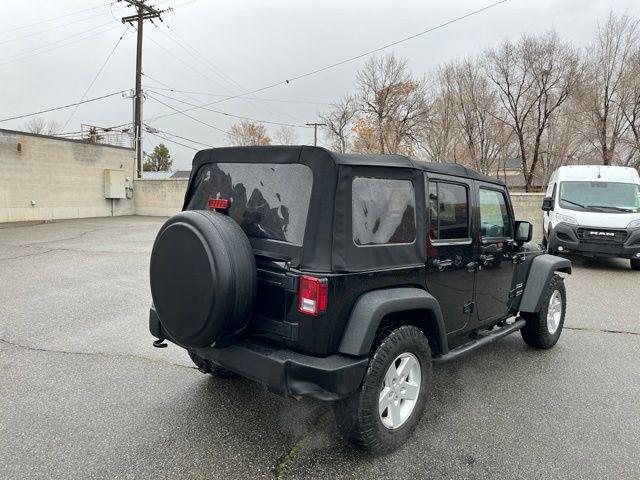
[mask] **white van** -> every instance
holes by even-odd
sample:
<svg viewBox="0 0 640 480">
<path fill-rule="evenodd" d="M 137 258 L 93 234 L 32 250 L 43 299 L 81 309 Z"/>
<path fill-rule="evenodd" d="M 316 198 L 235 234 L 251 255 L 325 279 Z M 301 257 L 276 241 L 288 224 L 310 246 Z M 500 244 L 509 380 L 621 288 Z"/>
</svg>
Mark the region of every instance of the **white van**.
<svg viewBox="0 0 640 480">
<path fill-rule="evenodd" d="M 640 176 L 634 168 L 614 166 L 582 165 L 561 167 L 553 173 L 542 206 L 544 213 L 543 223 L 544 237 L 543 243 L 550 253 L 576 253 L 588 256 L 606 256 L 630 259 L 632 269 L 640 271 Z"/>
</svg>

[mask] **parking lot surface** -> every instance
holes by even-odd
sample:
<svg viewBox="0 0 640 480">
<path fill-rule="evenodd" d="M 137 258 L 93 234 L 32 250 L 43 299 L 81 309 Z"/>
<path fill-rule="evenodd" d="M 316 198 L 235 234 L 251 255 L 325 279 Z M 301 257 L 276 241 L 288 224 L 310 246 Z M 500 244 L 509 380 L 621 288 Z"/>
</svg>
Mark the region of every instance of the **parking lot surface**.
<svg viewBox="0 0 640 480">
<path fill-rule="evenodd" d="M 574 259 L 574 275 L 567 277 L 568 309 L 564 332 L 556 348 L 542 352 L 527 348 L 517 333 L 450 364 L 434 366 L 434 395 L 415 434 L 403 449 L 381 458 L 362 454 L 338 438 L 329 404 L 280 398 L 243 379 L 220 380 L 198 373 L 183 350 L 171 345 L 164 350 L 153 349 L 146 325 L 149 305 L 148 261 L 153 239 L 164 218 L 118 217 L 0 226 L 0 477 L 5 478 L 412 478 L 640 478 L 640 272 L 631 271 L 627 261 Z"/>
</svg>

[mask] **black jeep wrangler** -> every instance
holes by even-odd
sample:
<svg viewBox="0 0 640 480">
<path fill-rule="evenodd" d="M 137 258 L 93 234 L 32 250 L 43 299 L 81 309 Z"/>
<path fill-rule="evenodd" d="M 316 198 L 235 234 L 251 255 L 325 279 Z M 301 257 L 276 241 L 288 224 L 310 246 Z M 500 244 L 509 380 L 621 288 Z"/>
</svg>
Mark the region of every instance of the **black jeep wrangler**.
<svg viewBox="0 0 640 480">
<path fill-rule="evenodd" d="M 565 287 L 557 272 L 571 273 L 570 261 L 546 254 L 531 242 L 532 224 L 515 221 L 507 189 L 502 183 L 455 164 L 417 163 L 403 156 L 337 154 L 318 147 L 228 147 L 201 151 L 195 157 L 182 212 L 169 219 L 159 230 L 151 255 L 150 279 L 153 302 L 149 322 L 156 346 L 166 346 L 165 339 L 185 348 L 201 371 L 221 377 L 238 374 L 263 384 L 271 391 L 287 396 L 305 396 L 336 402 L 337 427 L 346 438 L 366 449 L 385 452 L 401 444 L 417 425 L 430 393 L 432 362 L 445 362 L 518 330 L 526 343 L 541 350 L 554 346 L 563 328 L 566 302 Z"/>
</svg>

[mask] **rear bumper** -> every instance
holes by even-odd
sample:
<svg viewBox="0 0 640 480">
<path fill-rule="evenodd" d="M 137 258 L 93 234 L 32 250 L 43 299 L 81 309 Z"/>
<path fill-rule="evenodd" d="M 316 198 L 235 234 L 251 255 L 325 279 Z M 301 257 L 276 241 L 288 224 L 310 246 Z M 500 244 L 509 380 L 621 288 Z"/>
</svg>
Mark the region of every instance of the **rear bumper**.
<svg viewBox="0 0 640 480">
<path fill-rule="evenodd" d="M 553 251 L 558 252 L 558 247 L 562 247 L 561 253 L 577 253 L 587 256 L 601 256 L 623 258 L 639 258 L 640 252 L 640 228 L 630 229 L 615 229 L 620 232 L 626 232 L 626 238 L 623 242 L 612 240 L 608 240 L 604 235 L 602 240 L 588 240 L 580 239 L 578 235 L 578 228 L 596 231 L 604 231 L 608 230 L 597 227 L 588 227 L 571 225 L 564 223 L 559 223 L 551 232 L 548 240 L 549 246 Z"/>
<path fill-rule="evenodd" d="M 290 350 L 274 347 L 265 343 L 249 339 L 245 339 L 234 344 L 223 348 L 213 348 L 209 347 L 193 349 L 198 355 L 240 375 L 264 385 L 272 392 L 285 396 L 301 395 L 322 400 L 335 400 L 349 396 L 359 388 L 368 364 L 368 358 L 334 355 L 326 357 L 317 357 L 301 354 Z M 151 334 L 158 338 L 164 337 L 155 309 L 150 309 L 149 326 Z"/>
</svg>

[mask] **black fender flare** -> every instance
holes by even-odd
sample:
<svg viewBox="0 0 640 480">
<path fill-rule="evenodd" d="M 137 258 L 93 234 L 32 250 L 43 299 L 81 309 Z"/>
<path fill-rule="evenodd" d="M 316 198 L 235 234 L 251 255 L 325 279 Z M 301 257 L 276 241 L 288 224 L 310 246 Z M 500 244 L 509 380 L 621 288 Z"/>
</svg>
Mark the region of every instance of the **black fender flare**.
<svg viewBox="0 0 640 480">
<path fill-rule="evenodd" d="M 541 254 L 532 259 L 532 263 L 527 278 L 524 291 L 521 298 L 519 308 L 520 312 L 535 313 L 541 309 L 541 298 L 545 288 L 548 284 L 554 274 L 558 271 L 571 274 L 572 270 L 572 266 L 570 260 L 550 254 Z"/>
<path fill-rule="evenodd" d="M 425 310 L 425 321 L 430 323 L 436 334 L 436 340 L 440 345 L 433 345 L 434 353 L 444 354 L 448 352 L 448 347 L 444 322 L 439 302 L 425 290 L 413 287 L 399 287 L 370 291 L 360 296 L 356 302 L 346 326 L 338 349 L 340 353 L 357 356 L 367 355 L 375 338 L 375 334 L 384 316 L 393 313 L 411 310 Z"/>
</svg>

